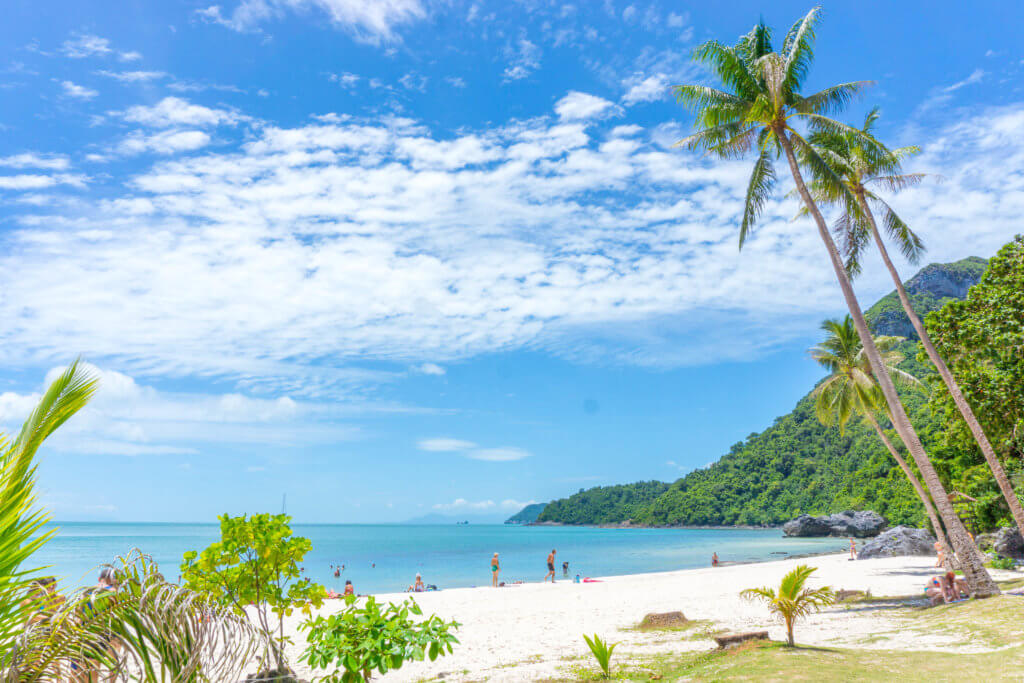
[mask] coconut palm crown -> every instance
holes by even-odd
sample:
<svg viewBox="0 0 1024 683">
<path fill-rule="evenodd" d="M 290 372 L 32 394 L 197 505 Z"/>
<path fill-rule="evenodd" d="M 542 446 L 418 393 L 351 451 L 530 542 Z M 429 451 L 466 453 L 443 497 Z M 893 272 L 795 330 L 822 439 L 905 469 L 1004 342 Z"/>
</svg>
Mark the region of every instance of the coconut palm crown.
<svg viewBox="0 0 1024 683">
<path fill-rule="evenodd" d="M 741 592 L 741 597 L 750 600 L 760 600 L 767 604 L 770 611 L 784 621 L 787 632 L 787 642 L 791 647 L 795 644 L 793 631 L 795 622 L 799 619 L 806 617 L 835 602 L 835 594 L 830 587 L 816 588 L 806 587 L 806 581 L 817 569 L 806 565 L 798 565 L 783 577 L 778 588 L 764 587 L 747 589 Z"/>
<path fill-rule="evenodd" d="M 814 130 L 848 134 L 858 138 L 867 134 L 832 119 L 828 115 L 841 112 L 853 98 L 872 82 L 866 81 L 841 83 L 807 96 L 799 94 L 813 58 L 815 27 L 820 15 L 820 8 L 815 8 L 794 24 L 785 37 L 781 52 L 773 51 L 771 29 L 761 21 L 731 48 L 712 39 L 694 50 L 694 59 L 707 67 L 720 79 L 727 90 L 701 85 L 680 85 L 673 88 L 678 101 L 694 112 L 696 133 L 676 143 L 725 158 L 738 158 L 754 150 L 757 157 L 747 188 L 739 239 L 741 248 L 775 187 L 776 178 L 773 162 L 783 153 L 781 137 L 787 137 L 815 176 L 835 176 L 834 172 L 811 145 L 792 125 L 801 119 Z"/>
<path fill-rule="evenodd" d="M 876 140 L 872 132 L 879 117 L 879 110 L 876 106 L 866 114 L 863 125 L 854 132 L 843 130 L 818 130 L 810 135 L 809 141 L 814 153 L 828 165 L 831 172 L 818 174 L 818 166 L 808 164 L 814 176 L 811 186 L 812 195 L 819 204 L 839 206 L 841 213 L 832 227 L 842 246 L 848 274 L 855 277 L 861 270 L 860 259 L 872 236 L 871 227 L 859 201 L 860 197 L 881 216 L 884 230 L 910 264 L 917 264 L 925 249 L 922 241 L 874 189 L 881 188 L 895 192 L 917 185 L 929 175 L 922 173 L 902 173 L 903 160 L 920 153 L 920 147 L 910 146 L 890 149 Z M 801 149 L 801 157 L 807 159 L 806 150 Z"/>
<path fill-rule="evenodd" d="M 853 416 L 877 412 L 887 413 L 887 406 L 878 386 L 851 317 L 847 315 L 843 320 L 825 320 L 820 327 L 828 334 L 825 340 L 810 350 L 811 357 L 831 373 L 813 392 L 816 415 L 822 423 L 828 425 L 837 424 L 842 432 Z M 912 375 L 896 367 L 905 358 L 896 348 L 902 338 L 887 336 L 873 338 L 887 370 L 896 385 L 924 389 L 923 385 Z"/>
</svg>

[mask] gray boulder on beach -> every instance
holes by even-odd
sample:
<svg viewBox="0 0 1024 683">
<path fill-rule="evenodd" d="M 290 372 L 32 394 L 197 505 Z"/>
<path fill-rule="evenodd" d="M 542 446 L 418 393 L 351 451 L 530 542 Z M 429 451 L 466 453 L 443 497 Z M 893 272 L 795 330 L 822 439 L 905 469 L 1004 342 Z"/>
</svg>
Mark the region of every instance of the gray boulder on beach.
<svg viewBox="0 0 1024 683">
<path fill-rule="evenodd" d="M 885 518 L 873 511 L 856 511 L 851 510 L 827 516 L 813 516 L 804 514 L 784 524 L 782 528 L 784 535 L 792 537 L 817 537 L 826 536 L 847 537 L 851 536 L 860 538 L 873 536 L 879 533 L 887 524 Z"/>
<path fill-rule="evenodd" d="M 899 526 L 883 532 L 863 546 L 858 553 L 858 559 L 919 555 L 928 556 L 937 555 L 934 546 L 936 539 L 927 530 L 903 526 Z"/>
</svg>

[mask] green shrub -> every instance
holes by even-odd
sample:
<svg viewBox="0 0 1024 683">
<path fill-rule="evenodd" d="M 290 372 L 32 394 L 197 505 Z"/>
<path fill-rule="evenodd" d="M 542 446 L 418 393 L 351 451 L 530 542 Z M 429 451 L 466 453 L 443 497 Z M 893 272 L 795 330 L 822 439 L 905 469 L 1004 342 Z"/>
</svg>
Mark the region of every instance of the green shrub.
<svg viewBox="0 0 1024 683">
<path fill-rule="evenodd" d="M 434 614 L 417 623 L 410 616 L 422 616 L 422 609 L 411 598 L 397 605 L 392 603 L 382 606 L 370 595 L 361 606 L 356 596 L 345 596 L 346 608 L 335 614 L 310 618 L 299 627 L 308 631 L 308 646 L 300 658 L 314 669 L 327 669 L 333 667 L 344 670 L 330 673 L 319 679 L 333 683 L 355 683 L 369 680 L 374 671 L 384 674 L 391 670 L 398 669 L 408 660 L 421 661 L 427 657 L 432 661 L 453 651 L 453 645 L 459 642 L 452 632 L 461 625 L 456 621 L 446 622 Z"/>
<path fill-rule="evenodd" d="M 1013 558 L 997 557 L 990 562 L 989 566 L 994 569 L 1013 570 L 1016 566 L 1016 562 Z"/>
</svg>

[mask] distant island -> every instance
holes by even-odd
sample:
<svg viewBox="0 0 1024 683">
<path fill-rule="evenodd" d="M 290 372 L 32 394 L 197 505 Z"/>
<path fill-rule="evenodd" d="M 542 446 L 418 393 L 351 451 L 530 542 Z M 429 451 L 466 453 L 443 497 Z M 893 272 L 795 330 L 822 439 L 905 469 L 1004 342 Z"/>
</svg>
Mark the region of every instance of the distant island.
<svg viewBox="0 0 1024 683">
<path fill-rule="evenodd" d="M 791 412 L 776 419 L 771 426 L 740 441 L 711 466 L 693 471 L 673 483 L 650 481 L 591 488 L 547 504 L 530 505 L 506 522 L 586 525 L 697 526 L 775 526 L 802 514 L 827 514 L 845 509 L 875 510 L 892 523 L 922 526 L 925 522 L 923 511 L 909 484 L 870 427 L 861 422 L 849 425 L 844 435 L 818 422 L 809 391 Z M 969 288 L 980 280 L 988 261 L 976 256 L 952 263 L 927 265 L 905 284 L 916 309 L 922 316 L 966 295 Z M 869 308 L 865 315 L 877 334 L 908 337 L 900 349 L 905 357 L 901 368 L 923 378 L 929 369 L 918 361 L 916 337 L 894 291 Z M 931 414 L 922 395 L 909 393 L 904 397 L 907 410 L 931 453 L 940 454 L 940 420 Z"/>
</svg>

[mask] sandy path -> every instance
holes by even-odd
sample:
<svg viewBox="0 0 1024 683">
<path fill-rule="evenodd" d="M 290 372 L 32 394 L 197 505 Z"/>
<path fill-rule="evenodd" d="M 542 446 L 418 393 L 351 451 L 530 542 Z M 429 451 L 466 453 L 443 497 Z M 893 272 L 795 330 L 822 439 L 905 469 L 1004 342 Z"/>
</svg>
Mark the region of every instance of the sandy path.
<svg viewBox="0 0 1024 683">
<path fill-rule="evenodd" d="M 579 584 L 563 581 L 554 584 L 527 584 L 513 587 L 453 589 L 415 596 L 426 614 L 434 613 L 463 623 L 457 634 L 461 642 L 453 655 L 433 662 L 412 663 L 380 679 L 385 681 L 464 680 L 521 681 L 564 673 L 575 657 L 590 656 L 580 635 L 596 633 L 620 643 L 615 657 L 704 648 L 714 645 L 709 640 L 681 640 L 679 634 L 630 631 L 648 612 L 682 611 L 690 619 L 709 620 L 728 630 L 769 629 L 772 639 L 784 639 L 783 627 L 769 618 L 764 607 L 741 600 L 737 594 L 745 587 L 777 585 L 782 575 L 800 562 L 819 567 L 812 584 L 869 591 L 875 596 L 920 594 L 928 577 L 932 575 L 934 559 L 919 557 L 850 561 L 840 554 L 805 559 L 604 578 L 601 583 Z M 800 642 L 813 645 L 855 644 L 868 648 L 963 649 L 947 637 L 910 632 L 885 615 L 885 610 L 836 608 L 811 618 L 797 627 Z M 300 674 L 307 677 L 312 673 L 297 663 L 305 636 L 292 633 L 296 643 L 288 655 Z M 380 600 L 401 600 L 408 595 L 379 595 Z M 334 601 L 324 606 L 323 613 L 340 609 Z M 288 622 L 291 629 L 299 621 L 296 617 Z"/>
</svg>

